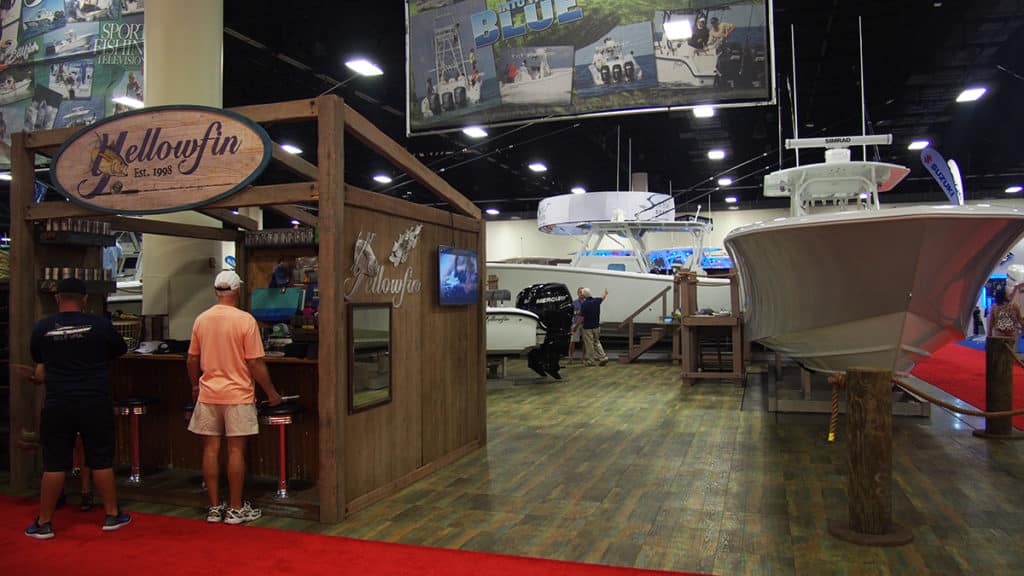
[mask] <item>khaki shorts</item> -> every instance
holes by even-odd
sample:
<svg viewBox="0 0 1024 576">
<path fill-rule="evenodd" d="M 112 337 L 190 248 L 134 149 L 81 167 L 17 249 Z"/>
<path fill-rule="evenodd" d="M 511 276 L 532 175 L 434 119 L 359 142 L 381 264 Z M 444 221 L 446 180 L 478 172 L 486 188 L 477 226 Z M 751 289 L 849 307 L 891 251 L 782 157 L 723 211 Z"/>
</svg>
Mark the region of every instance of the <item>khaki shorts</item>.
<svg viewBox="0 0 1024 576">
<path fill-rule="evenodd" d="M 228 437 L 258 435 L 257 410 L 255 404 L 224 405 L 220 404 L 208 404 L 197 402 L 187 429 L 196 434 L 210 436 L 224 436 Z"/>
</svg>

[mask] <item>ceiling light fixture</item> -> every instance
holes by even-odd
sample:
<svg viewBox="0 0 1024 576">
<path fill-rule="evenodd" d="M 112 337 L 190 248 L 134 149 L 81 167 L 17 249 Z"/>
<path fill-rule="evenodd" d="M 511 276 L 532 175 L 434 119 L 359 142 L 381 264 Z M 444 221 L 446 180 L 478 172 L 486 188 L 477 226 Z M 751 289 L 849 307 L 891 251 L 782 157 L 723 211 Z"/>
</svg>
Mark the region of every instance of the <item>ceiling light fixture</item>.
<svg viewBox="0 0 1024 576">
<path fill-rule="evenodd" d="M 539 173 L 545 172 L 548 169 L 546 165 L 540 162 L 535 162 L 528 165 L 528 167 L 531 171 Z"/>
<path fill-rule="evenodd" d="M 489 135 L 482 127 L 478 126 L 469 126 L 464 128 L 463 128 L 462 132 L 466 135 L 472 138 L 483 138 Z"/>
<path fill-rule="evenodd" d="M 922 150 L 930 145 L 930 141 L 926 140 L 913 140 L 908 146 L 908 150 L 914 151 L 918 150 Z"/>
<path fill-rule="evenodd" d="M 294 226 L 297 226 L 301 223 L 297 220 L 293 219 L 289 222 Z"/>
<path fill-rule="evenodd" d="M 734 204 L 738 201 L 737 197 L 733 196 L 729 196 L 725 198 L 725 202 L 728 204 Z"/>
<path fill-rule="evenodd" d="M 956 99 L 956 102 L 960 103 L 978 101 L 987 91 L 987 87 L 975 87 L 963 90 Z"/>
<path fill-rule="evenodd" d="M 282 144 L 281 147 L 285 152 L 296 155 L 301 154 L 303 150 L 294 145 L 288 144 Z"/>
<path fill-rule="evenodd" d="M 0 173 L 0 180 L 7 181 L 11 181 L 12 177 L 11 173 L 7 172 L 2 172 L 4 173 Z"/>
<path fill-rule="evenodd" d="M 739 206 L 729 206 L 728 209 L 731 210 L 739 210 Z"/>
<path fill-rule="evenodd" d="M 126 96 L 121 96 L 119 97 L 112 98 L 113 102 L 135 109 L 142 108 L 144 107 L 144 103 L 137 99 Z"/>
<path fill-rule="evenodd" d="M 490 215 L 496 215 L 500 214 L 500 210 L 496 208 L 486 208 L 485 212 Z"/>
<path fill-rule="evenodd" d="M 582 194 L 586 193 L 586 189 L 584 187 L 580 186 L 575 186 L 570 189 L 571 194 Z"/>
<path fill-rule="evenodd" d="M 1024 188 L 1019 185 L 1015 185 L 1009 187 L 1005 189 L 1005 193 L 1010 194 L 1015 194 L 1021 192 Z M 0 175 L 1 179 L 4 175 Z M 9 179 L 9 176 L 5 179 Z"/>
<path fill-rule="evenodd" d="M 724 150 L 719 149 L 708 150 L 707 157 L 712 160 L 721 160 L 725 158 L 726 154 Z"/>
<path fill-rule="evenodd" d="M 719 178 L 717 182 L 719 186 L 729 186 L 733 183 L 733 179 L 729 177 L 722 177 L 724 178 Z"/>
<path fill-rule="evenodd" d="M 383 72 L 378 66 L 366 59 L 362 58 L 347 60 L 345 64 L 348 68 L 361 75 L 366 76 L 378 76 L 383 74 Z"/>
<path fill-rule="evenodd" d="M 394 180 L 390 176 L 383 174 L 378 174 L 373 176 L 373 180 L 379 183 L 384 184 L 389 184 Z"/>
<path fill-rule="evenodd" d="M 700 106 L 693 108 L 693 115 L 697 118 L 709 118 L 715 116 L 715 108 L 711 106 Z"/>
<path fill-rule="evenodd" d="M 239 211 L 237 210 L 233 210 L 230 212 L 234 215 L 238 215 L 239 213 Z"/>
<path fill-rule="evenodd" d="M 670 40 L 685 40 L 693 37 L 693 26 L 689 19 L 681 19 L 677 20 L 671 20 L 663 23 L 665 37 Z"/>
</svg>

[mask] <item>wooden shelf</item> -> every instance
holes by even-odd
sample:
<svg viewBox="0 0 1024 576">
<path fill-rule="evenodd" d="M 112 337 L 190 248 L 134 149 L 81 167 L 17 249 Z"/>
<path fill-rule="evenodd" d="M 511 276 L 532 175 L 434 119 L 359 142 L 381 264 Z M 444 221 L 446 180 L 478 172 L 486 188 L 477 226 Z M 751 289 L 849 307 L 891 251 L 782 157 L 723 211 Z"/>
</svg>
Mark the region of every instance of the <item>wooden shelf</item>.
<svg viewBox="0 0 1024 576">
<path fill-rule="evenodd" d="M 84 246 L 113 246 L 115 243 L 115 237 L 111 235 L 97 234 L 68 231 L 39 231 L 38 241 L 43 244 L 54 244 Z"/>
<path fill-rule="evenodd" d="M 682 326 L 732 326 L 739 325 L 740 321 L 736 316 L 687 316 L 682 318 Z"/>
<path fill-rule="evenodd" d="M 84 282 L 86 286 L 87 293 L 91 294 L 112 293 L 116 291 L 116 281 L 86 280 Z M 56 293 L 59 280 L 50 280 L 42 279 L 37 281 L 38 291 L 42 293 L 51 294 Z"/>
</svg>

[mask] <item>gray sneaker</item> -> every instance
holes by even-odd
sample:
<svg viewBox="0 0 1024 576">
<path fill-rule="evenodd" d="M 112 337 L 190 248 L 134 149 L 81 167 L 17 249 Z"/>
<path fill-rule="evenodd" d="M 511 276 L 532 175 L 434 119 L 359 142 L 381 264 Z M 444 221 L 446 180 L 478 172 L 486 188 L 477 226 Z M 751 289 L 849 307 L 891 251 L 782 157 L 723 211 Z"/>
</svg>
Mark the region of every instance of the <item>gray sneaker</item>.
<svg viewBox="0 0 1024 576">
<path fill-rule="evenodd" d="M 244 501 L 241 509 L 234 509 L 228 508 L 224 514 L 224 524 L 236 525 L 255 520 L 261 517 L 261 510 L 251 506 L 250 502 Z"/>
<path fill-rule="evenodd" d="M 226 506 L 223 502 L 219 506 L 211 506 L 208 508 L 207 523 L 218 523 L 223 522 Z"/>
</svg>

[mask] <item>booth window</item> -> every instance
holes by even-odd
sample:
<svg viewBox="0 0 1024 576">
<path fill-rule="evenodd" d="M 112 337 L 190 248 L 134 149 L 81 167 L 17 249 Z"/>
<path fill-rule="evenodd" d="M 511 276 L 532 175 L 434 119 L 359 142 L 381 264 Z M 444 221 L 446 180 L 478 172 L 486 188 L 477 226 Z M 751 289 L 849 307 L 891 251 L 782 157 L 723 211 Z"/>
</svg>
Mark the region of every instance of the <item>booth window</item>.
<svg viewBox="0 0 1024 576">
<path fill-rule="evenodd" d="M 392 308 L 390 304 L 350 304 L 348 319 L 349 365 L 349 414 L 391 402 L 392 397 L 391 364 L 391 312 Z"/>
</svg>

